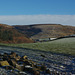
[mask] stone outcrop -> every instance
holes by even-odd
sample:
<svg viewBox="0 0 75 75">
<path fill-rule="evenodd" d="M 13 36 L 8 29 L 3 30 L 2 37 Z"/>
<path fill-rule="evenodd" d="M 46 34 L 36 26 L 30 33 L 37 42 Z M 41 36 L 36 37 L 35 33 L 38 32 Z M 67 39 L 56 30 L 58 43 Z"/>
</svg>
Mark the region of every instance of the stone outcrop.
<svg viewBox="0 0 75 75">
<path fill-rule="evenodd" d="M 0 61 L 0 66 L 9 66 L 9 65 L 8 61 Z"/>
<path fill-rule="evenodd" d="M 25 55 L 21 57 L 17 54 L 14 52 L 10 52 L 12 53 L 7 54 L 9 53 L 0 54 L 0 67 L 2 67 L 8 70 L 12 70 L 16 69 L 21 72 L 21 71 L 26 72 L 28 72 L 34 75 L 40 75 L 40 72 L 50 73 L 48 69 L 47 71 L 47 67 L 45 65 L 41 64 L 39 64 L 29 59 L 27 59 L 29 58 Z"/>
</svg>

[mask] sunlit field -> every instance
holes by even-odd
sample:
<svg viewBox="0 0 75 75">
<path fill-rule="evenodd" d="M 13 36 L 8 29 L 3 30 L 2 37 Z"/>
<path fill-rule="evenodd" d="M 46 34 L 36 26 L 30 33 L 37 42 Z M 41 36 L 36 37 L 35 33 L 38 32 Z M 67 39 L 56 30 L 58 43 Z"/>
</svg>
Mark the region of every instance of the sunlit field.
<svg viewBox="0 0 75 75">
<path fill-rule="evenodd" d="M 40 50 L 53 52 L 57 53 L 61 53 L 66 54 L 75 55 L 75 38 L 63 38 L 65 39 L 61 39 L 47 42 L 35 43 L 30 43 L 16 44 L 3 44 L 1 43 L 0 45 L 11 46 L 19 47 L 33 49 Z"/>
</svg>

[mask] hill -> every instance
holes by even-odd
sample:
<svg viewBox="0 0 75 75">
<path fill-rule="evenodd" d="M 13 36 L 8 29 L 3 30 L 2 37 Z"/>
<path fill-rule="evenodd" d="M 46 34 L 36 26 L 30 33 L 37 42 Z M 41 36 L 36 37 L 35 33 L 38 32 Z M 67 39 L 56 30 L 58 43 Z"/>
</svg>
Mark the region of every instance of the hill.
<svg viewBox="0 0 75 75">
<path fill-rule="evenodd" d="M 12 26 L 11 26 L 4 24 L 0 24 L 0 43 L 32 43 L 33 41 L 28 38 L 23 34 L 17 30 Z"/>
<path fill-rule="evenodd" d="M 18 30 L 23 33 L 28 37 L 34 39 L 47 38 L 56 38 L 65 36 L 75 34 L 75 27 L 71 26 L 67 26 L 59 24 L 36 24 L 32 25 L 16 25 L 12 27 L 14 27 Z"/>
</svg>

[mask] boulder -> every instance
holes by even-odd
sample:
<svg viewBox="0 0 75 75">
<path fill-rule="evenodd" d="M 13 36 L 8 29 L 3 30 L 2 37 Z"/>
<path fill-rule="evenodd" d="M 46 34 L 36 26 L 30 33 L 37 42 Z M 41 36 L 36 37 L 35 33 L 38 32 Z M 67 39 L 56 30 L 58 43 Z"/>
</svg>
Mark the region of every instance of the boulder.
<svg viewBox="0 0 75 75">
<path fill-rule="evenodd" d="M 30 63 L 32 67 L 36 67 L 35 66 L 37 63 L 31 60 L 29 60 Z"/>
<path fill-rule="evenodd" d="M 16 68 L 21 71 L 24 71 L 24 65 L 20 65 L 16 64 Z"/>
<path fill-rule="evenodd" d="M 24 71 L 26 71 L 33 74 L 34 75 L 40 75 L 40 72 L 36 69 L 38 68 L 34 68 L 29 65 L 26 65 Z"/>
<path fill-rule="evenodd" d="M 38 71 L 34 71 L 34 73 L 32 74 L 36 75 L 40 75 L 40 72 Z"/>
<path fill-rule="evenodd" d="M 27 75 L 27 73 L 22 71 L 21 72 L 20 70 L 19 75 Z"/>
<path fill-rule="evenodd" d="M 37 63 L 31 60 L 26 59 L 25 61 L 24 59 L 24 64 L 26 65 L 30 65 L 31 67 L 35 67 L 35 66 Z"/>
<path fill-rule="evenodd" d="M 28 61 L 30 60 L 25 60 L 24 63 L 24 65 L 31 65 L 29 66 L 33 65 Z"/>
<path fill-rule="evenodd" d="M 15 52 L 11 52 L 10 57 L 11 58 L 15 58 L 16 57 L 16 53 Z"/>
<path fill-rule="evenodd" d="M 21 59 L 23 60 L 27 59 L 27 56 L 24 55 L 24 57 L 23 55 Z"/>
<path fill-rule="evenodd" d="M 11 54 L 11 55 L 15 55 L 16 57 L 16 53 L 12 51 Z"/>
<path fill-rule="evenodd" d="M 24 71 L 32 72 L 32 67 L 29 65 L 27 65 L 24 67 Z"/>
<path fill-rule="evenodd" d="M 36 68 L 39 70 L 41 70 L 41 65 L 35 65 L 35 69 Z"/>
<path fill-rule="evenodd" d="M 33 74 L 34 75 L 40 75 L 40 72 L 36 70 L 38 69 L 32 67 L 28 65 L 24 67 L 26 68 L 23 70 Z"/>
<path fill-rule="evenodd" d="M 51 74 L 50 70 L 48 68 L 46 71 L 47 74 Z"/>
<path fill-rule="evenodd" d="M 31 71 L 32 74 L 33 72 L 33 75 L 40 75 L 40 73 L 36 68 L 32 68 Z"/>
<path fill-rule="evenodd" d="M 46 71 L 47 67 L 44 65 L 38 64 L 37 63 L 34 67 L 38 69 L 39 70 Z"/>
<path fill-rule="evenodd" d="M 0 66 L 9 66 L 9 65 L 8 61 L 0 61 Z"/>
<path fill-rule="evenodd" d="M 8 53 L 4 53 L 3 55 L 4 57 L 8 56 Z"/>
<path fill-rule="evenodd" d="M 17 61 L 19 61 L 21 57 L 20 56 L 16 56 L 14 59 Z"/>
<path fill-rule="evenodd" d="M 16 60 L 12 59 L 8 61 L 10 65 L 14 66 L 15 67 L 17 63 Z"/>
</svg>

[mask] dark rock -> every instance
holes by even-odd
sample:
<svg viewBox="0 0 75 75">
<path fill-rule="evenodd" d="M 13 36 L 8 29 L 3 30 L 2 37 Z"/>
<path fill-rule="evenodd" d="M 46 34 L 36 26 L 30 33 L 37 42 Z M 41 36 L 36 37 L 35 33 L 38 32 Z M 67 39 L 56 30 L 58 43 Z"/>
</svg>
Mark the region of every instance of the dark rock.
<svg viewBox="0 0 75 75">
<path fill-rule="evenodd" d="M 32 72 L 30 71 L 32 71 L 32 67 L 30 65 L 26 65 L 24 69 L 24 71 Z"/>
<path fill-rule="evenodd" d="M 13 70 L 15 68 L 12 66 L 4 66 L 2 67 L 8 70 Z"/>
<path fill-rule="evenodd" d="M 37 63 L 31 60 L 29 60 L 31 66 L 34 67 L 35 67 L 35 66 Z"/>
<path fill-rule="evenodd" d="M 3 61 L 8 60 L 9 57 L 7 56 L 3 56 Z"/>
<path fill-rule="evenodd" d="M 3 55 L 1 54 L 0 54 L 1 57 Z"/>
<path fill-rule="evenodd" d="M 44 57 L 45 59 L 46 56 L 42 54 L 40 56 Z"/>
<path fill-rule="evenodd" d="M 46 71 L 46 68 L 48 68 L 44 65 L 39 64 L 34 66 L 40 70 L 45 71 Z"/>
<path fill-rule="evenodd" d="M 23 55 L 21 59 L 23 60 L 27 59 L 27 56 L 24 55 L 24 57 Z"/>
<path fill-rule="evenodd" d="M 0 55 L 0 59 L 3 59 L 3 55 Z"/>
<path fill-rule="evenodd" d="M 28 72 L 33 74 L 34 75 L 40 75 L 40 72 L 36 70 L 38 69 L 32 67 L 28 65 L 26 66 L 25 67 L 24 71 L 28 71 Z"/>
<path fill-rule="evenodd" d="M 36 68 L 32 68 L 31 73 L 33 73 L 35 75 L 40 75 L 40 74 L 39 70 L 38 72 Z"/>
<path fill-rule="evenodd" d="M 41 70 L 46 71 L 47 67 L 45 65 L 41 65 Z"/>
<path fill-rule="evenodd" d="M 16 57 L 16 53 L 15 52 L 11 52 L 10 56 L 11 58 L 15 58 Z"/>
<path fill-rule="evenodd" d="M 0 61 L 3 61 L 3 55 L 0 55 Z"/>
<path fill-rule="evenodd" d="M 8 56 L 8 53 L 4 53 L 3 56 L 6 57 Z"/>
<path fill-rule="evenodd" d="M 24 65 L 31 65 L 29 66 L 33 65 L 28 61 L 30 60 L 26 60 L 25 62 L 24 60 Z"/>
<path fill-rule="evenodd" d="M 20 56 L 16 56 L 14 59 L 17 61 L 19 61 L 21 57 Z"/>
<path fill-rule="evenodd" d="M 36 75 L 40 75 L 40 72 L 35 70 L 36 71 L 32 71 L 35 73 L 32 74 Z"/>
<path fill-rule="evenodd" d="M 47 74 L 51 74 L 50 70 L 48 68 L 46 71 Z"/>
<path fill-rule="evenodd" d="M 11 54 L 12 56 L 12 54 L 16 55 L 16 53 L 12 51 Z"/>
<path fill-rule="evenodd" d="M 24 66 L 24 62 L 22 61 L 17 61 L 17 64 L 22 65 L 23 64 Z"/>
<path fill-rule="evenodd" d="M 12 59 L 8 61 L 10 65 L 14 66 L 15 67 L 17 63 L 16 60 Z"/>
<path fill-rule="evenodd" d="M 39 64 L 34 66 L 39 70 L 41 70 L 41 65 Z"/>
</svg>

